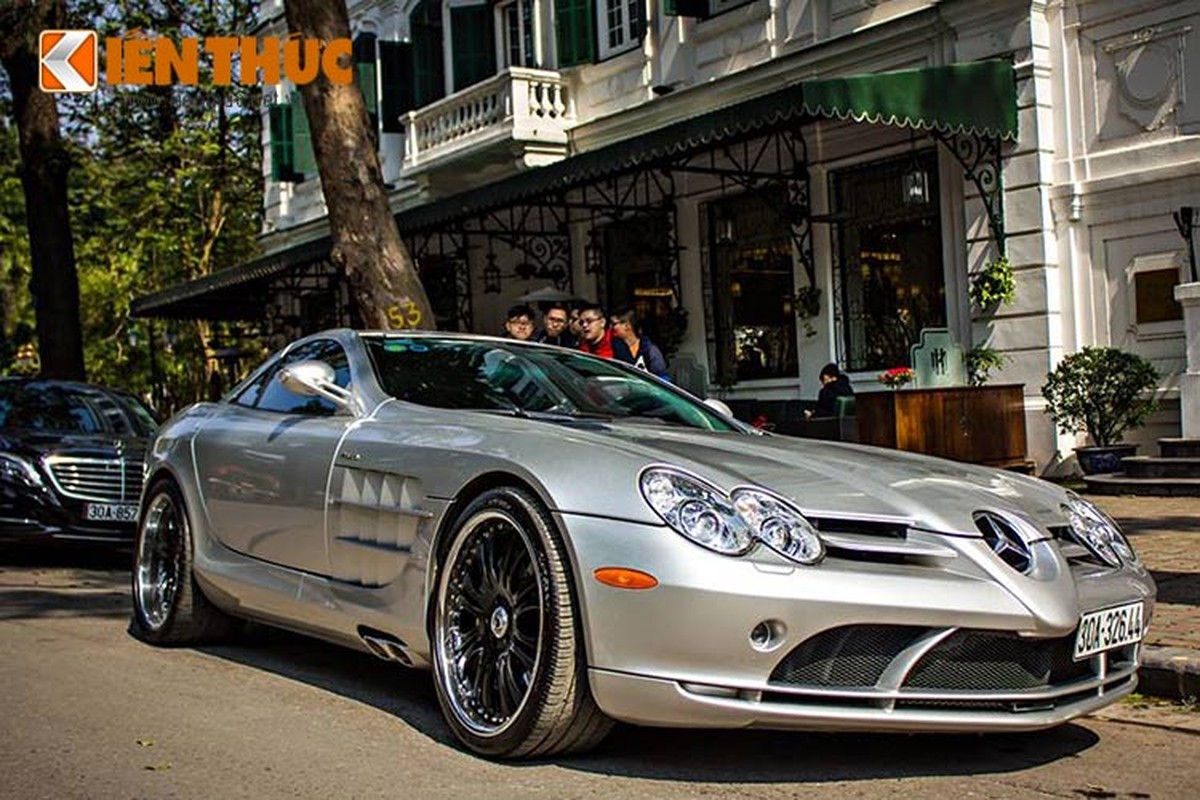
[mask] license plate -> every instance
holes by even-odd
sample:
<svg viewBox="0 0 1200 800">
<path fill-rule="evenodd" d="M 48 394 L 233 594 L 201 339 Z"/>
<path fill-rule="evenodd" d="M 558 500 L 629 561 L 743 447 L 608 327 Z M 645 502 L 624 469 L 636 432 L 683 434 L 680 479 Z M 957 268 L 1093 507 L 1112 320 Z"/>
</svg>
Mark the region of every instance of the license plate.
<svg viewBox="0 0 1200 800">
<path fill-rule="evenodd" d="M 1102 651 L 1141 641 L 1144 634 L 1143 617 L 1143 603 L 1139 601 L 1082 615 L 1074 649 L 1074 659 L 1078 660 Z"/>
<path fill-rule="evenodd" d="M 134 504 L 114 504 L 86 503 L 84 511 L 84 516 L 86 520 L 97 521 L 136 522 L 138 514 L 138 506 Z"/>
</svg>

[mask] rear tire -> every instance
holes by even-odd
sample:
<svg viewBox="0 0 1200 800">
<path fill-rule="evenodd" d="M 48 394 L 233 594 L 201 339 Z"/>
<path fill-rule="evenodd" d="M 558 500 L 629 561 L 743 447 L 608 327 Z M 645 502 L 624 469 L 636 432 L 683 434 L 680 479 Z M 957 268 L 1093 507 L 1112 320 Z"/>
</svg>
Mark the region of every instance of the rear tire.
<svg viewBox="0 0 1200 800">
<path fill-rule="evenodd" d="M 225 638 L 236 629 L 238 622 L 215 607 L 204 595 L 197 584 L 193 572 L 194 543 L 182 494 L 172 480 L 165 478 L 155 482 L 148 493 L 139 523 L 132 574 L 133 614 L 130 630 L 139 638 L 155 645 L 185 645 Z"/>
<path fill-rule="evenodd" d="M 503 487 L 487 491 L 471 502 L 457 518 L 437 580 L 431 632 L 435 686 L 443 714 L 456 736 L 471 750 L 489 757 L 523 758 L 584 751 L 598 745 L 614 724 L 595 704 L 588 685 L 583 642 L 564 548 L 548 513 L 534 497 L 519 488 Z"/>
</svg>

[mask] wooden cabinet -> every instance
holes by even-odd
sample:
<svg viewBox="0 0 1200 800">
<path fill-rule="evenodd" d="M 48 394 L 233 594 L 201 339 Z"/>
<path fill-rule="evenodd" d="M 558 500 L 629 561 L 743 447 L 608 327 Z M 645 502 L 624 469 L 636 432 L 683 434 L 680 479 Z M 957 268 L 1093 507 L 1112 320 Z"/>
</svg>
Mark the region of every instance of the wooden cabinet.
<svg viewBox="0 0 1200 800">
<path fill-rule="evenodd" d="M 1028 466 L 1023 384 L 917 389 L 863 393 L 857 394 L 858 438 L 861 443 L 923 453 L 961 461 L 995 466 L 1024 468 Z"/>
</svg>

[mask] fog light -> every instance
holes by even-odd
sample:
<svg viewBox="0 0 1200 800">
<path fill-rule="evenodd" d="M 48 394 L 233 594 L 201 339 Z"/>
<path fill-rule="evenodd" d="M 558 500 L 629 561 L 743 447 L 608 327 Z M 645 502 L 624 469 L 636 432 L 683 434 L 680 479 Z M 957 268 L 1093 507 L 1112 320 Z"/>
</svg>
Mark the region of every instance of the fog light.
<svg viewBox="0 0 1200 800">
<path fill-rule="evenodd" d="M 761 652 L 770 652 L 781 645 L 786 635 L 786 627 L 784 623 L 778 620 L 766 620 L 757 624 L 750 632 L 749 640 L 752 647 Z"/>
</svg>

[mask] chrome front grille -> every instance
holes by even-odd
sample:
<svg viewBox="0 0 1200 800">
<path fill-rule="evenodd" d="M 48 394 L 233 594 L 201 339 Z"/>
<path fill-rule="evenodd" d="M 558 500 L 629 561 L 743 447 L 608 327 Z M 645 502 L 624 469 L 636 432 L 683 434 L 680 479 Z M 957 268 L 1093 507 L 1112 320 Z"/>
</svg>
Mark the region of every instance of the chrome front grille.
<svg viewBox="0 0 1200 800">
<path fill-rule="evenodd" d="M 142 478 L 142 464 L 140 460 L 132 460 L 124 458 L 112 459 L 56 455 L 46 457 L 45 462 L 56 488 L 64 495 L 77 499 L 108 502 L 136 502 L 140 495 Z"/>
<path fill-rule="evenodd" d="M 1074 635 L 1045 639 L 1026 639 L 1009 632 L 965 629 L 942 629 L 897 625 L 852 625 L 827 630 L 798 645 L 781 659 L 769 678 L 764 696 L 775 702 L 874 707 L 1021 712 L 1029 709 L 1062 706 L 1094 693 L 1128 688 L 1137 668 L 1137 645 L 1117 648 L 1077 662 L 1073 658 Z"/>
</svg>

